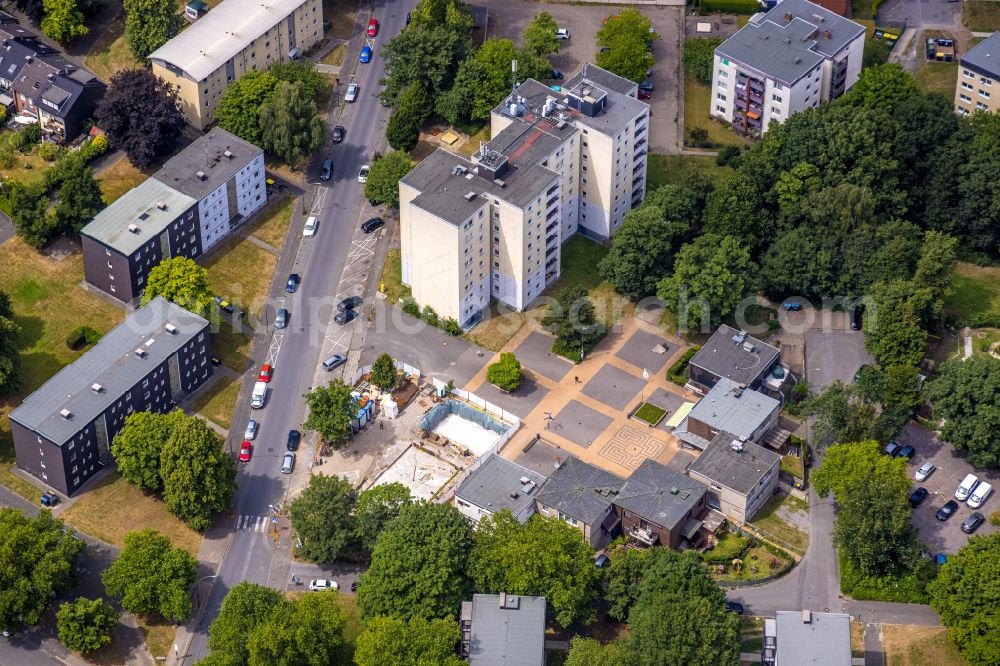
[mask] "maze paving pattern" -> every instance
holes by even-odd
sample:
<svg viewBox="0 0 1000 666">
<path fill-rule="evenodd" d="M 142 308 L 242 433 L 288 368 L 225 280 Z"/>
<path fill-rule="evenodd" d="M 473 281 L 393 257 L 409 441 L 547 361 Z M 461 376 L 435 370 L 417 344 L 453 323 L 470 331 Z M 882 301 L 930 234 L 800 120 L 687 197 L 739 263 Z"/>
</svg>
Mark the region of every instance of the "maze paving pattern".
<svg viewBox="0 0 1000 666">
<path fill-rule="evenodd" d="M 655 458 L 662 454 L 667 445 L 654 437 L 630 426 L 622 426 L 600 450 L 599 455 L 633 471 L 645 460 L 649 458 Z"/>
</svg>

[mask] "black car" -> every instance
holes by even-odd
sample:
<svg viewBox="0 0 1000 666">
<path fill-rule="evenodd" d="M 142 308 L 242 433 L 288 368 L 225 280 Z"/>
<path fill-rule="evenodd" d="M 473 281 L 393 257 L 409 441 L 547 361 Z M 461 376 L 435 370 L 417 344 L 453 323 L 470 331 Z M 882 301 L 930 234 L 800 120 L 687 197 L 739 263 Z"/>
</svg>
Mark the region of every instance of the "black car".
<svg viewBox="0 0 1000 666">
<path fill-rule="evenodd" d="M 287 451 L 293 451 L 297 450 L 301 436 L 300 432 L 297 430 L 290 430 L 288 434 L 287 441 Z"/>
<path fill-rule="evenodd" d="M 335 322 L 341 325 L 343 325 L 351 321 L 357 317 L 359 313 L 355 310 L 349 309 L 338 313 L 334 318 Z"/>
<path fill-rule="evenodd" d="M 640 85 L 639 83 L 639 89 L 651 92 L 654 90 L 654 86 L 652 82 L 648 80 L 644 80 Z"/>
<path fill-rule="evenodd" d="M 375 217 L 365 221 L 361 225 L 361 230 L 365 233 L 371 233 L 376 230 L 380 228 L 384 225 L 384 220 L 379 217 Z"/>
<path fill-rule="evenodd" d="M 936 513 L 936 518 L 940 521 L 946 521 L 958 510 L 958 503 L 954 500 L 950 500 L 940 508 Z"/>
<path fill-rule="evenodd" d="M 332 140 L 334 144 L 340 143 L 344 140 L 346 133 L 346 129 L 342 126 L 338 125 L 333 129 L 332 136 Z"/>
<path fill-rule="evenodd" d="M 211 356 L 211 362 L 213 366 L 217 367 L 221 366 L 221 362 L 222 363 L 220 358 L 215 356 Z"/>
<path fill-rule="evenodd" d="M 351 296 L 341 301 L 337 306 L 338 312 L 343 312 L 347 310 L 352 310 L 358 308 L 362 302 L 362 298 L 358 296 Z"/>
<path fill-rule="evenodd" d="M 912 507 L 916 507 L 925 500 L 929 493 L 928 493 L 927 489 L 921 486 L 916 488 L 909 496 L 909 501 Z"/>
<path fill-rule="evenodd" d="M 962 531 L 968 534 L 974 533 L 984 521 L 985 517 L 980 512 L 975 512 L 962 522 L 961 527 Z"/>
<path fill-rule="evenodd" d="M 297 289 L 300 282 L 300 277 L 297 273 L 293 273 L 289 275 L 286 285 L 286 293 L 294 293 Z"/>
<path fill-rule="evenodd" d="M 901 447 L 895 451 L 892 455 L 892 457 L 905 457 L 908 461 L 912 459 L 915 454 L 915 450 L 913 446 L 907 445 Z"/>
<path fill-rule="evenodd" d="M 551 69 L 549 78 L 553 80 L 561 80 L 565 77 L 561 71 L 555 69 Z"/>
<path fill-rule="evenodd" d="M 852 310 L 851 317 L 851 329 L 856 330 L 862 330 L 864 306 L 857 306 Z"/>
<path fill-rule="evenodd" d="M 53 507 L 59 503 L 59 497 L 54 493 L 50 491 L 47 491 L 41 495 L 40 502 L 43 506 L 49 507 Z"/>
<path fill-rule="evenodd" d="M 725 604 L 725 610 L 741 615 L 744 613 L 744 608 L 742 604 L 738 602 L 726 601 Z"/>
</svg>

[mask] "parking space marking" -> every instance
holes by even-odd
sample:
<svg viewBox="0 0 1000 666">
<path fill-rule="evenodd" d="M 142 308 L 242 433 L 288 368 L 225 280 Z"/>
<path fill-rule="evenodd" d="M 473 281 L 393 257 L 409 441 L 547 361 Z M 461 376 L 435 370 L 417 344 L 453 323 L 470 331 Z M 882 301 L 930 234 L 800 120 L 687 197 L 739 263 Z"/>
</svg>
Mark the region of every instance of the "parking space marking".
<svg viewBox="0 0 1000 666">
<path fill-rule="evenodd" d="M 272 337 L 268 350 L 265 357 L 265 363 L 275 365 L 281 346 L 284 336 L 280 333 L 275 333 Z"/>
</svg>

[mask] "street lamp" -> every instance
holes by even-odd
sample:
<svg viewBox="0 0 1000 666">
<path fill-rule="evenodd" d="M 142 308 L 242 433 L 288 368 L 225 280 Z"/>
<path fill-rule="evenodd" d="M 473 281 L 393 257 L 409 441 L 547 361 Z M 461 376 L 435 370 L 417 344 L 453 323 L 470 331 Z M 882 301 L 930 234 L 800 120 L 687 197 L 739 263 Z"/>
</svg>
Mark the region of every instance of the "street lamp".
<svg viewBox="0 0 1000 666">
<path fill-rule="evenodd" d="M 196 609 L 200 607 L 200 593 L 198 588 L 201 582 L 211 579 L 215 579 L 218 575 L 210 575 L 204 577 L 200 579 L 195 583 L 194 590 L 196 598 Z"/>
</svg>

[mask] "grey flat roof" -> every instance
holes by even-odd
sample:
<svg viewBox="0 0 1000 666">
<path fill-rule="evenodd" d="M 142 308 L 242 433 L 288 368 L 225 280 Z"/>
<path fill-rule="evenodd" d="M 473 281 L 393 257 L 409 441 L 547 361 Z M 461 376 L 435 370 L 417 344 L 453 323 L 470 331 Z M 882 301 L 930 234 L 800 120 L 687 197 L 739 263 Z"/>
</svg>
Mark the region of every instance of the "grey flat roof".
<svg viewBox="0 0 1000 666">
<path fill-rule="evenodd" d="M 604 517 L 625 480 L 616 475 L 582 461 L 573 456 L 568 456 L 564 462 L 551 474 L 538 493 L 537 500 L 542 503 L 589 525 L 594 525 Z"/>
<path fill-rule="evenodd" d="M 773 465 L 780 461 L 780 455 L 751 442 L 743 442 L 741 451 L 735 450 L 733 443 L 738 441 L 737 436 L 722 430 L 689 466 L 689 472 L 696 472 L 717 483 L 745 495 L 756 486 Z"/>
<path fill-rule="evenodd" d="M 961 65 L 977 71 L 982 74 L 995 78 L 1000 78 L 1000 31 L 996 31 L 973 47 L 959 59 Z"/>
<path fill-rule="evenodd" d="M 206 320 L 158 296 L 134 312 L 104 336 L 95 346 L 74 362 L 61 370 L 41 387 L 27 397 L 10 415 L 11 419 L 61 445 L 96 418 L 151 371 L 208 326 Z M 66 408 L 73 414 L 69 419 L 61 418 L 60 412 Z M 146 356 L 141 358 L 134 353 L 139 347 L 145 350 Z M 164 327 L 171 323 L 177 331 L 171 335 Z M 102 387 L 101 393 L 92 389 L 95 382 Z"/>
<path fill-rule="evenodd" d="M 490 196 L 504 201 L 518 208 L 524 208 L 560 178 L 556 172 L 534 163 L 512 164 L 501 178 L 506 184 L 501 188 L 492 181 L 475 173 L 476 166 L 471 160 L 438 147 L 401 180 L 421 193 L 410 202 L 415 206 L 452 224 L 460 224 L 484 205 L 482 196 Z M 457 166 L 463 167 L 467 173 L 457 176 L 452 170 Z M 470 192 L 475 195 L 470 200 L 465 197 Z"/>
<path fill-rule="evenodd" d="M 663 527 L 672 530 L 702 498 L 708 490 L 707 486 L 651 459 L 646 459 L 632 474 L 622 486 L 614 503 L 619 506 Z"/>
<path fill-rule="evenodd" d="M 216 189 L 263 152 L 260 148 L 231 134 L 220 128 L 216 127 L 207 134 L 199 138 L 164 164 L 164 166 L 152 177 L 199 201 Z M 223 5 L 219 5 L 210 15 L 215 15 Z M 198 172 L 204 173 L 204 178 L 198 177 Z M 228 150 L 230 157 L 225 156 Z"/>
<path fill-rule="evenodd" d="M 630 80 L 610 72 L 591 63 L 584 63 L 580 70 L 565 82 L 566 87 L 570 87 L 584 80 L 588 80 L 598 85 L 602 88 L 610 92 L 612 91 L 625 96 L 634 96 L 638 89 L 638 85 Z"/>
<path fill-rule="evenodd" d="M 803 611 L 776 611 L 776 666 L 847 666 L 851 664 L 850 616 L 842 613 L 810 612 L 810 622 L 805 623 Z"/>
<path fill-rule="evenodd" d="M 768 418 L 776 410 L 780 408 L 780 401 L 750 389 L 740 389 L 739 384 L 723 376 L 694 407 L 689 413 L 687 418 L 698 420 L 716 430 L 725 430 L 739 437 L 749 438 Z"/>
<path fill-rule="evenodd" d="M 728 378 L 740 384 L 749 385 L 779 356 L 780 351 L 775 347 L 749 335 L 741 335 L 741 331 L 722 324 L 691 360 L 691 364 L 704 369 L 721 378 Z M 753 345 L 753 351 L 747 351 L 743 345 L 748 342 Z M 737 342 L 741 337 L 743 342 Z"/>
<path fill-rule="evenodd" d="M 517 118 L 487 143 L 490 149 L 506 155 L 512 162 L 539 163 L 552 153 L 579 131 L 572 123 L 566 123 L 561 127 L 529 112 L 525 115 Z"/>
<path fill-rule="evenodd" d="M 834 56 L 865 31 L 865 27 L 807 0 L 784 0 L 764 15 L 750 22 L 716 49 L 717 54 L 737 61 L 785 84 L 790 85 L 814 69 L 823 59 Z"/>
<path fill-rule="evenodd" d="M 544 662 L 544 642 L 546 599 L 542 597 L 503 595 L 506 603 L 501 607 L 501 595 L 485 594 L 474 594 L 472 604 L 472 622 L 469 646 L 469 666 L 541 666 Z"/>
<path fill-rule="evenodd" d="M 456 491 L 456 496 L 476 506 L 496 512 L 507 508 L 516 516 L 529 505 L 533 503 L 539 487 L 546 480 L 543 475 L 505 459 L 496 454 L 491 454 L 484 462 L 465 479 Z M 527 478 L 530 484 L 521 484 L 521 478 Z M 517 498 L 511 497 L 511 492 L 517 492 Z"/>
<path fill-rule="evenodd" d="M 122 196 L 102 211 L 80 231 L 128 257 L 152 238 L 163 232 L 173 221 L 196 204 L 197 200 L 170 187 L 153 178 L 149 178 Z M 138 233 L 130 232 L 127 227 L 133 224 L 138 228 Z"/>
</svg>

